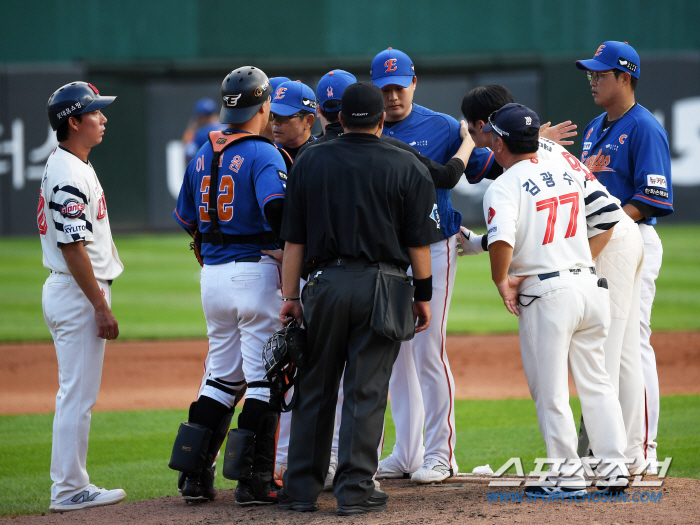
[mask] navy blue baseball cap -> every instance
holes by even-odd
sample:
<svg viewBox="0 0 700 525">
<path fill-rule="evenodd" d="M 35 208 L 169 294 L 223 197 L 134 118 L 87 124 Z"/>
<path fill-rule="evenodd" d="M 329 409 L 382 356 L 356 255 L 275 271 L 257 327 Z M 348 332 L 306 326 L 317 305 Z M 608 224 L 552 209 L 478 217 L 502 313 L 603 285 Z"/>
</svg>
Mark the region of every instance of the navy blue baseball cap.
<svg viewBox="0 0 700 525">
<path fill-rule="evenodd" d="M 387 85 L 395 84 L 404 87 L 410 86 L 415 75 L 413 63 L 407 55 L 401 51 L 393 49 L 391 47 L 376 55 L 373 60 L 370 73 L 372 83 L 381 89 Z"/>
<path fill-rule="evenodd" d="M 536 140 L 540 126 L 540 122 L 537 114 L 529 108 L 523 105 L 515 103 L 509 103 L 490 115 L 487 122 L 482 129 L 482 133 L 488 133 L 492 131 L 502 137 L 512 141 L 522 142 Z M 526 130 L 536 129 L 537 133 L 530 132 L 526 135 Z"/>
<path fill-rule="evenodd" d="M 639 56 L 635 49 L 626 42 L 612 41 L 607 41 L 599 46 L 593 58 L 588 60 L 580 60 L 576 61 L 576 67 L 581 70 L 604 71 L 615 69 L 630 73 L 634 78 L 639 78 L 640 72 L 640 61 Z"/>
<path fill-rule="evenodd" d="M 350 73 L 340 69 L 336 69 L 323 76 L 319 82 L 316 91 L 316 96 L 322 110 L 330 112 L 337 112 L 341 110 L 341 105 L 326 108 L 326 103 L 332 100 L 340 102 L 344 91 L 347 87 L 357 82 L 356 77 Z"/>
<path fill-rule="evenodd" d="M 289 116 L 301 111 L 305 111 L 311 113 L 315 113 L 317 104 L 315 95 L 311 88 L 299 81 L 288 81 L 280 84 L 274 92 L 272 96 L 271 107 L 270 112 L 282 116 Z"/>
</svg>

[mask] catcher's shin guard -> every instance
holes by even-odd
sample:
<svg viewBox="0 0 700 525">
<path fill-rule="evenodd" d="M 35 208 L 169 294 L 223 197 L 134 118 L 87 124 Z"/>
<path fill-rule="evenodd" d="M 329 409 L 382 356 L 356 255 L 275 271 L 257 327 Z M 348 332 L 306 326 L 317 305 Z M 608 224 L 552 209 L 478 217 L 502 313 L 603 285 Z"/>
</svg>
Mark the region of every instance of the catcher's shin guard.
<svg viewBox="0 0 700 525">
<path fill-rule="evenodd" d="M 238 428 L 231 430 L 228 434 L 224 458 L 223 474 L 226 479 L 235 480 L 250 480 L 252 475 L 252 468 L 255 451 L 255 433 L 248 430 Z"/>
<path fill-rule="evenodd" d="M 185 422 L 180 425 L 176 439 L 173 448 L 169 465 L 170 469 L 181 471 L 187 473 L 200 470 L 205 466 L 212 433 L 208 427 L 194 423 Z"/>
<path fill-rule="evenodd" d="M 276 493 L 277 485 L 273 484 L 275 460 L 275 443 L 276 431 L 279 419 L 279 413 L 271 411 L 262 415 L 259 421 L 258 427 L 258 431 L 255 438 L 255 456 L 253 461 L 251 487 L 257 498 L 276 498 Z"/>
</svg>

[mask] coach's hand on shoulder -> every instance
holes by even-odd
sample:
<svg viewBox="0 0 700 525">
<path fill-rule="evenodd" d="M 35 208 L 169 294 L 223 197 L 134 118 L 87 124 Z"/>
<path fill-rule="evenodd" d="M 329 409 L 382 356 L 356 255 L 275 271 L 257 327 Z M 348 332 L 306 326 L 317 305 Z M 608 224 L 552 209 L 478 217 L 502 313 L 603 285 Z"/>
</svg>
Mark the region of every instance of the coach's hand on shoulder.
<svg viewBox="0 0 700 525">
<path fill-rule="evenodd" d="M 431 310 L 429 301 L 414 301 L 414 316 L 416 320 L 415 333 L 421 332 L 428 328 L 431 320 Z"/>
<path fill-rule="evenodd" d="M 509 312 L 519 317 L 518 290 L 518 286 L 528 276 L 515 276 L 509 274 L 505 280 L 496 284 L 499 293 L 503 299 L 505 305 Z"/>
<path fill-rule="evenodd" d="M 540 136 L 546 138 L 563 146 L 571 145 L 575 143 L 571 140 L 563 140 L 569 137 L 577 136 L 576 128 L 578 126 L 574 124 L 569 120 L 568 120 L 551 127 L 551 122 L 548 122 L 542 125 L 540 129 Z"/>
<path fill-rule="evenodd" d="M 109 340 L 113 340 L 117 338 L 119 334 L 119 330 L 117 321 L 106 302 L 102 306 L 95 309 L 95 319 L 98 329 L 98 337 Z"/>
</svg>

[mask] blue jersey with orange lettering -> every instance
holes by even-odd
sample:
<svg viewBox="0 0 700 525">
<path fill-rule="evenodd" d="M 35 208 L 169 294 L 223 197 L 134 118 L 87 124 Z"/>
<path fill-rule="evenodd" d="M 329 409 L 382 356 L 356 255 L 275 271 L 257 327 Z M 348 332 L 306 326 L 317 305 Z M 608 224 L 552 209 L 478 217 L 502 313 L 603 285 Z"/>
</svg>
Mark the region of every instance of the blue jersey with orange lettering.
<svg viewBox="0 0 700 525">
<path fill-rule="evenodd" d="M 274 199 L 284 198 L 287 177 L 285 164 L 280 152 L 271 144 L 258 140 L 247 140 L 231 145 L 222 153 L 219 171 L 219 184 L 217 202 L 220 228 L 223 234 L 236 235 L 254 235 L 272 231 L 264 216 L 264 204 Z M 210 222 L 208 212 L 210 170 L 213 154 L 211 145 L 208 141 L 197 153 L 187 167 L 174 214 L 175 220 L 182 226 L 191 230 L 197 228 L 203 233 L 210 232 Z M 202 255 L 205 264 L 222 264 L 245 257 L 263 255 L 260 250 L 280 248 L 277 243 L 255 244 L 234 244 L 214 245 L 210 243 L 202 243 Z M 224 133 L 241 133 L 235 130 L 228 130 Z"/>
<path fill-rule="evenodd" d="M 383 134 L 401 140 L 417 150 L 423 155 L 441 164 L 446 164 L 459 148 L 462 142 L 459 123 L 451 116 L 433 111 L 417 104 L 413 103 L 412 111 L 406 118 L 388 127 L 384 127 Z M 443 235 L 447 238 L 457 233 L 460 229 L 462 217 L 461 213 L 453 208 L 450 199 L 451 190 L 443 189 L 436 189 L 438 210 Z M 470 183 L 477 183 L 488 173 L 493 163 L 493 152 L 484 148 L 475 148 L 470 156 L 465 172 Z"/>
<path fill-rule="evenodd" d="M 208 142 L 208 136 L 209 132 L 222 130 L 226 128 L 226 124 L 213 123 L 208 123 L 197 129 L 191 141 L 185 145 L 185 156 L 188 161 L 192 159 L 203 145 Z"/>
<path fill-rule="evenodd" d="M 652 114 L 638 103 L 624 115 L 611 123 L 607 129 L 603 131 L 605 113 L 592 121 L 584 130 L 583 149 L 581 160 L 608 190 L 613 195 L 619 199 L 623 206 L 633 200 L 637 200 L 655 208 L 654 217 L 639 222 L 651 225 L 656 224 L 656 217 L 668 215 L 673 212 L 673 196 L 671 174 L 671 160 L 667 133 Z"/>
</svg>

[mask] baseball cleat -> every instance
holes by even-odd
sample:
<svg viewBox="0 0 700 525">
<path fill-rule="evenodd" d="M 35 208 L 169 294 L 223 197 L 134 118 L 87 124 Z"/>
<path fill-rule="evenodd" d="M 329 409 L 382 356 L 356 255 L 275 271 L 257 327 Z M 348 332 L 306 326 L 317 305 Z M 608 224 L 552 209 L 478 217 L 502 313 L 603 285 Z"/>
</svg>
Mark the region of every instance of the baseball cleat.
<svg viewBox="0 0 700 525">
<path fill-rule="evenodd" d="M 538 486 L 527 486 L 525 489 L 525 494 L 531 497 L 539 498 L 543 497 L 548 498 L 555 497 L 559 498 L 564 497 L 577 497 L 586 495 L 586 489 L 569 487 L 560 487 L 556 486 L 552 487 Z"/>
<path fill-rule="evenodd" d="M 434 458 L 426 460 L 423 464 L 411 477 L 411 482 L 418 484 L 425 484 L 441 482 L 453 475 L 452 469 L 444 463 Z"/>
<path fill-rule="evenodd" d="M 393 456 L 389 455 L 388 457 L 380 461 L 379 460 L 376 479 L 408 479 L 411 477 L 411 473 L 405 472 L 398 467 L 394 461 Z"/>
<path fill-rule="evenodd" d="M 333 482 L 335 474 L 337 469 L 338 459 L 335 453 L 331 452 L 331 459 L 328 472 L 324 482 L 324 486 L 323 490 L 328 491 L 333 489 Z"/>
<path fill-rule="evenodd" d="M 242 506 L 249 505 L 260 505 L 276 503 L 278 502 L 277 493 L 271 490 L 267 495 L 261 496 L 256 495 L 253 490 L 251 485 L 249 483 L 242 481 L 238 481 L 237 487 L 234 495 L 234 499 L 237 504 Z"/>
<path fill-rule="evenodd" d="M 287 469 L 287 463 L 283 463 L 277 462 L 275 464 L 274 475 L 274 479 L 277 480 L 281 481 L 283 480 L 283 476 Z"/>
<path fill-rule="evenodd" d="M 204 480 L 202 473 L 199 473 L 186 477 L 181 493 L 183 499 L 187 502 L 210 501 L 216 498 L 218 492 L 217 488 L 213 486 L 213 482 L 209 488 Z"/>
<path fill-rule="evenodd" d="M 79 493 L 59 503 L 52 501 L 50 508 L 50 512 L 62 512 L 78 510 L 86 508 L 116 504 L 122 501 L 126 498 L 125 490 L 119 489 L 108 490 L 104 488 L 99 488 L 92 484 Z"/>
</svg>

